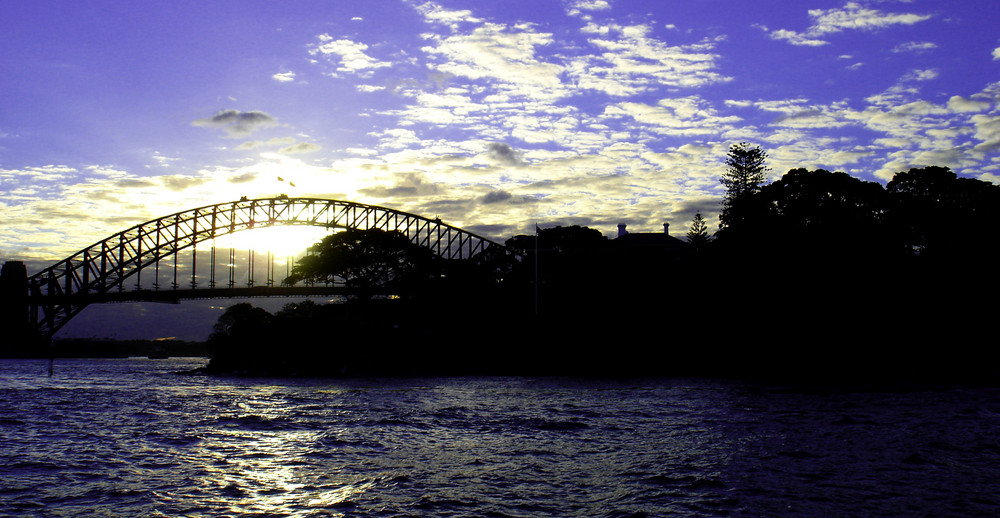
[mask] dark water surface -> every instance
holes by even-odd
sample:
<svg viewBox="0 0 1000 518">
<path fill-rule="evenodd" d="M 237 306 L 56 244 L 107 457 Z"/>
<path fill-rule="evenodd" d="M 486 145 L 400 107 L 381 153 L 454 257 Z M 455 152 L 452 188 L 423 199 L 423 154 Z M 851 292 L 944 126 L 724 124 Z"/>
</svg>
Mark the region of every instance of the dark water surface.
<svg viewBox="0 0 1000 518">
<path fill-rule="evenodd" d="M 904 390 L 804 389 L 696 380 L 643 380 L 609 381 L 533 378 L 449 378 L 386 380 L 248 380 L 175 375 L 170 372 L 202 365 L 203 360 L 56 360 L 54 378 L 47 377 L 47 360 L 0 360 L 0 516 L 499 516 L 1000 516 L 1000 390 L 992 388 L 933 387 Z"/>
</svg>

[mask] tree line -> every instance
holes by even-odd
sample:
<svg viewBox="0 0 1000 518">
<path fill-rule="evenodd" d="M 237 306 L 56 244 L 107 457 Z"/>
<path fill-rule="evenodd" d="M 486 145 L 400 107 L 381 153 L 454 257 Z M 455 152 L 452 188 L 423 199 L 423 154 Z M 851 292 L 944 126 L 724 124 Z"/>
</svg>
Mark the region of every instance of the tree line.
<svg viewBox="0 0 1000 518">
<path fill-rule="evenodd" d="M 395 232 L 350 230 L 327 236 L 296 264 L 286 283 L 338 281 L 354 288 L 351 300 L 338 305 L 297 304 L 272 315 L 247 305 L 232 306 L 221 318 L 210 340 L 218 372 L 274 372 L 276 364 L 288 363 L 282 372 L 532 374 L 587 373 L 715 375 L 813 375 L 817 373 L 883 376 L 932 371 L 956 374 L 996 363 L 995 348 L 981 336 L 993 314 L 983 297 L 991 297 L 998 283 L 991 267 L 998 257 L 997 229 L 1000 222 L 1000 186 L 959 176 L 945 167 L 922 167 L 899 173 L 884 186 L 837 171 L 794 169 L 768 184 L 767 153 L 759 147 L 741 143 L 731 146 L 720 180 L 725 189 L 718 231 L 712 234 L 702 214 L 696 215 L 684 241 L 666 237 L 645 241 L 608 238 L 595 229 L 579 226 L 547 228 L 506 240 L 520 255 L 494 252 L 463 260 L 444 260 Z M 275 354 L 273 343 L 294 344 Z"/>
</svg>

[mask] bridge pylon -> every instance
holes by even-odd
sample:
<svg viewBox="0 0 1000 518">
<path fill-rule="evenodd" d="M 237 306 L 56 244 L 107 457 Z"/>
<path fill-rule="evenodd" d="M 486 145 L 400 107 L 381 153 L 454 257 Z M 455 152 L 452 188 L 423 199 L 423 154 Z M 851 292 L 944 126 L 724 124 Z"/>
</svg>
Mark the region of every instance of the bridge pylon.
<svg viewBox="0 0 1000 518">
<path fill-rule="evenodd" d="M 28 350 L 40 340 L 30 323 L 30 311 L 28 297 L 28 278 L 26 266 L 22 261 L 6 261 L 0 269 L 0 354 L 7 355 L 12 354 L 16 355 L 19 350 Z"/>
</svg>

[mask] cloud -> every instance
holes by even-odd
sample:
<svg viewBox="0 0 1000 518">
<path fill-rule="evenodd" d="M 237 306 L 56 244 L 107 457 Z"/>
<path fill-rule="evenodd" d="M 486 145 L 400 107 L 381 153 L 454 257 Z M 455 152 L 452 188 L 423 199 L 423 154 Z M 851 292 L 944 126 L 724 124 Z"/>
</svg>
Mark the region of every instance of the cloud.
<svg viewBox="0 0 1000 518">
<path fill-rule="evenodd" d="M 238 184 L 243 183 L 248 183 L 253 181 L 258 177 L 258 173 L 251 171 L 246 172 L 229 177 L 228 182 Z"/>
<path fill-rule="evenodd" d="M 435 68 L 450 75 L 474 79 L 485 79 L 529 89 L 536 98 L 544 90 L 559 97 L 568 95 L 568 91 L 564 89 L 559 76 L 562 71 L 561 66 L 541 60 L 535 48 L 552 44 L 554 39 L 550 33 L 537 32 L 529 26 L 508 27 L 501 24 L 487 23 L 466 34 L 459 34 L 436 40 L 436 44 L 423 47 L 422 51 L 440 60 Z"/>
<path fill-rule="evenodd" d="M 288 72 L 283 72 L 272 75 L 272 79 L 276 80 L 276 81 L 285 83 L 286 82 L 293 82 L 296 76 L 295 72 L 290 71 Z"/>
<path fill-rule="evenodd" d="M 848 30 L 860 30 L 871 31 L 883 29 L 895 25 L 912 25 L 931 18 L 931 15 L 922 15 L 910 13 L 886 13 L 865 7 L 859 2 L 847 2 L 843 8 L 837 9 L 812 9 L 808 11 L 809 17 L 813 19 L 813 24 L 803 32 L 781 29 L 770 32 L 770 38 L 777 40 L 784 40 L 794 45 L 805 46 L 820 46 L 830 43 L 822 37 Z"/>
<path fill-rule="evenodd" d="M 169 175 L 160 177 L 160 180 L 163 186 L 173 191 L 183 191 L 203 184 L 207 182 L 208 178 L 178 175 Z"/>
<path fill-rule="evenodd" d="M 1000 60 L 1000 47 L 993 49 L 992 54 L 993 60 Z"/>
<path fill-rule="evenodd" d="M 628 117 L 643 125 L 646 131 L 667 135 L 676 136 L 717 135 L 734 128 L 734 125 L 743 119 L 736 116 L 722 116 L 701 98 L 691 96 L 682 98 L 662 99 L 655 105 L 633 102 L 624 102 L 608 105 L 605 109 L 604 115 L 611 118 Z"/>
<path fill-rule="evenodd" d="M 612 25 L 593 30 L 605 36 L 592 38 L 588 41 L 597 50 L 599 54 L 582 56 L 570 62 L 569 71 L 576 81 L 579 88 L 592 89 L 616 96 L 627 96 L 667 86 L 682 87 L 697 87 L 729 81 L 733 78 L 722 75 L 715 71 L 720 56 L 712 52 L 717 42 L 708 41 L 682 46 L 672 46 L 650 36 L 651 28 L 645 25 L 620 26 Z"/>
<path fill-rule="evenodd" d="M 891 50 L 895 53 L 912 52 L 921 52 L 937 48 L 939 46 L 932 42 L 920 42 L 913 41 L 904 43 L 898 45 Z"/>
<path fill-rule="evenodd" d="M 390 67 L 391 63 L 375 59 L 364 52 L 370 48 L 367 44 L 354 42 L 346 39 L 335 39 L 326 33 L 318 36 L 320 42 L 308 52 L 312 55 L 321 55 L 334 61 L 337 65 L 336 72 L 352 74 L 370 72 L 376 69 Z"/>
<path fill-rule="evenodd" d="M 827 41 L 811 37 L 806 34 L 798 33 L 794 31 L 784 29 L 781 29 L 770 32 L 770 37 L 775 40 L 785 40 L 793 45 L 800 46 L 821 46 L 829 44 Z"/>
<path fill-rule="evenodd" d="M 915 69 L 903 76 L 902 81 L 926 81 L 935 79 L 939 76 L 939 72 L 935 69 Z"/>
<path fill-rule="evenodd" d="M 502 202 L 511 200 L 512 196 L 509 192 L 502 190 L 495 190 L 488 193 L 479 199 L 482 204 L 490 204 Z"/>
<path fill-rule="evenodd" d="M 440 24 L 448 26 L 453 31 L 457 31 L 460 23 L 480 23 L 484 20 L 473 16 L 472 11 L 466 10 L 450 10 L 445 8 L 434 2 L 427 2 L 420 5 L 416 6 L 416 10 L 422 15 L 428 23 Z"/>
<path fill-rule="evenodd" d="M 260 111 L 252 111 L 244 112 L 237 110 L 231 109 L 218 111 L 214 116 L 195 120 L 192 125 L 204 127 L 214 127 L 223 129 L 232 137 L 239 137 L 248 135 L 260 129 L 274 126 L 278 124 L 277 120 L 267 113 Z"/>
<path fill-rule="evenodd" d="M 1000 115 L 992 114 L 988 115 L 980 114 L 972 116 L 971 120 L 975 126 L 975 136 L 980 142 L 976 146 L 977 151 L 984 152 L 995 152 L 1000 150 Z"/>
<path fill-rule="evenodd" d="M 608 10 L 612 7 L 609 2 L 605 0 L 576 0 L 569 3 L 567 13 L 571 16 L 578 16 L 582 14 L 582 11 L 601 11 Z"/>
<path fill-rule="evenodd" d="M 979 99 L 967 99 L 961 96 L 951 96 L 948 102 L 948 106 L 952 111 L 961 113 L 978 112 L 984 111 L 990 108 L 992 103 L 987 100 Z"/>
<path fill-rule="evenodd" d="M 236 149 L 245 150 L 249 150 L 264 146 L 286 146 L 296 143 L 295 139 L 291 137 L 276 137 L 265 141 L 246 141 L 237 146 Z"/>
<path fill-rule="evenodd" d="M 322 149 L 322 147 L 313 143 L 301 142 L 296 144 L 282 148 L 279 152 L 283 154 L 290 154 L 311 153 Z"/>
<path fill-rule="evenodd" d="M 505 165 L 512 166 L 522 165 L 521 154 L 505 143 L 488 143 L 486 155 L 491 158 Z"/>
<path fill-rule="evenodd" d="M 124 188 L 144 188 L 153 187 L 157 185 L 155 182 L 146 179 L 130 178 L 120 180 L 115 183 L 116 186 Z"/>
<path fill-rule="evenodd" d="M 379 186 L 359 189 L 358 192 L 364 195 L 380 198 L 409 197 L 435 195 L 441 193 L 441 188 L 438 184 L 428 181 L 424 175 L 417 173 L 407 173 L 397 175 L 395 184 L 388 186 Z"/>
</svg>

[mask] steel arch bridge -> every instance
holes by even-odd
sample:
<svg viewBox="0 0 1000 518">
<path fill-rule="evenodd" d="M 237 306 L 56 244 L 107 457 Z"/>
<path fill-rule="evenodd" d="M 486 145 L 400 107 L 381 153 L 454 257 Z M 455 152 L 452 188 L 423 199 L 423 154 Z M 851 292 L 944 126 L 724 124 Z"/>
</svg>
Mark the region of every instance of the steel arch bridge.
<svg viewBox="0 0 1000 518">
<path fill-rule="evenodd" d="M 158 271 L 160 262 L 188 249 L 196 251 L 196 244 L 240 231 L 283 225 L 299 225 L 362 230 L 376 229 L 402 232 L 415 244 L 426 247 L 444 259 L 468 259 L 485 256 L 487 251 L 519 255 L 500 244 L 462 229 L 417 215 L 383 207 L 347 201 L 316 198 L 291 198 L 283 195 L 274 198 L 244 199 L 186 210 L 139 224 L 91 245 L 28 278 L 28 324 L 40 337 L 48 339 L 89 304 L 118 300 L 158 300 L 157 294 L 170 294 L 160 299 L 230 297 L 264 295 L 294 295 L 308 292 L 284 287 L 234 288 L 231 275 L 228 288 L 217 288 L 214 276 L 214 247 L 212 252 L 213 270 L 209 288 L 196 289 L 192 272 L 192 290 L 179 290 L 176 275 L 170 289 L 143 290 L 140 282 L 136 282 L 136 289 L 128 292 L 124 288 L 126 280 L 140 277 L 143 270 L 152 267 Z M 322 288 L 314 292 L 335 293 L 334 289 Z"/>
</svg>

